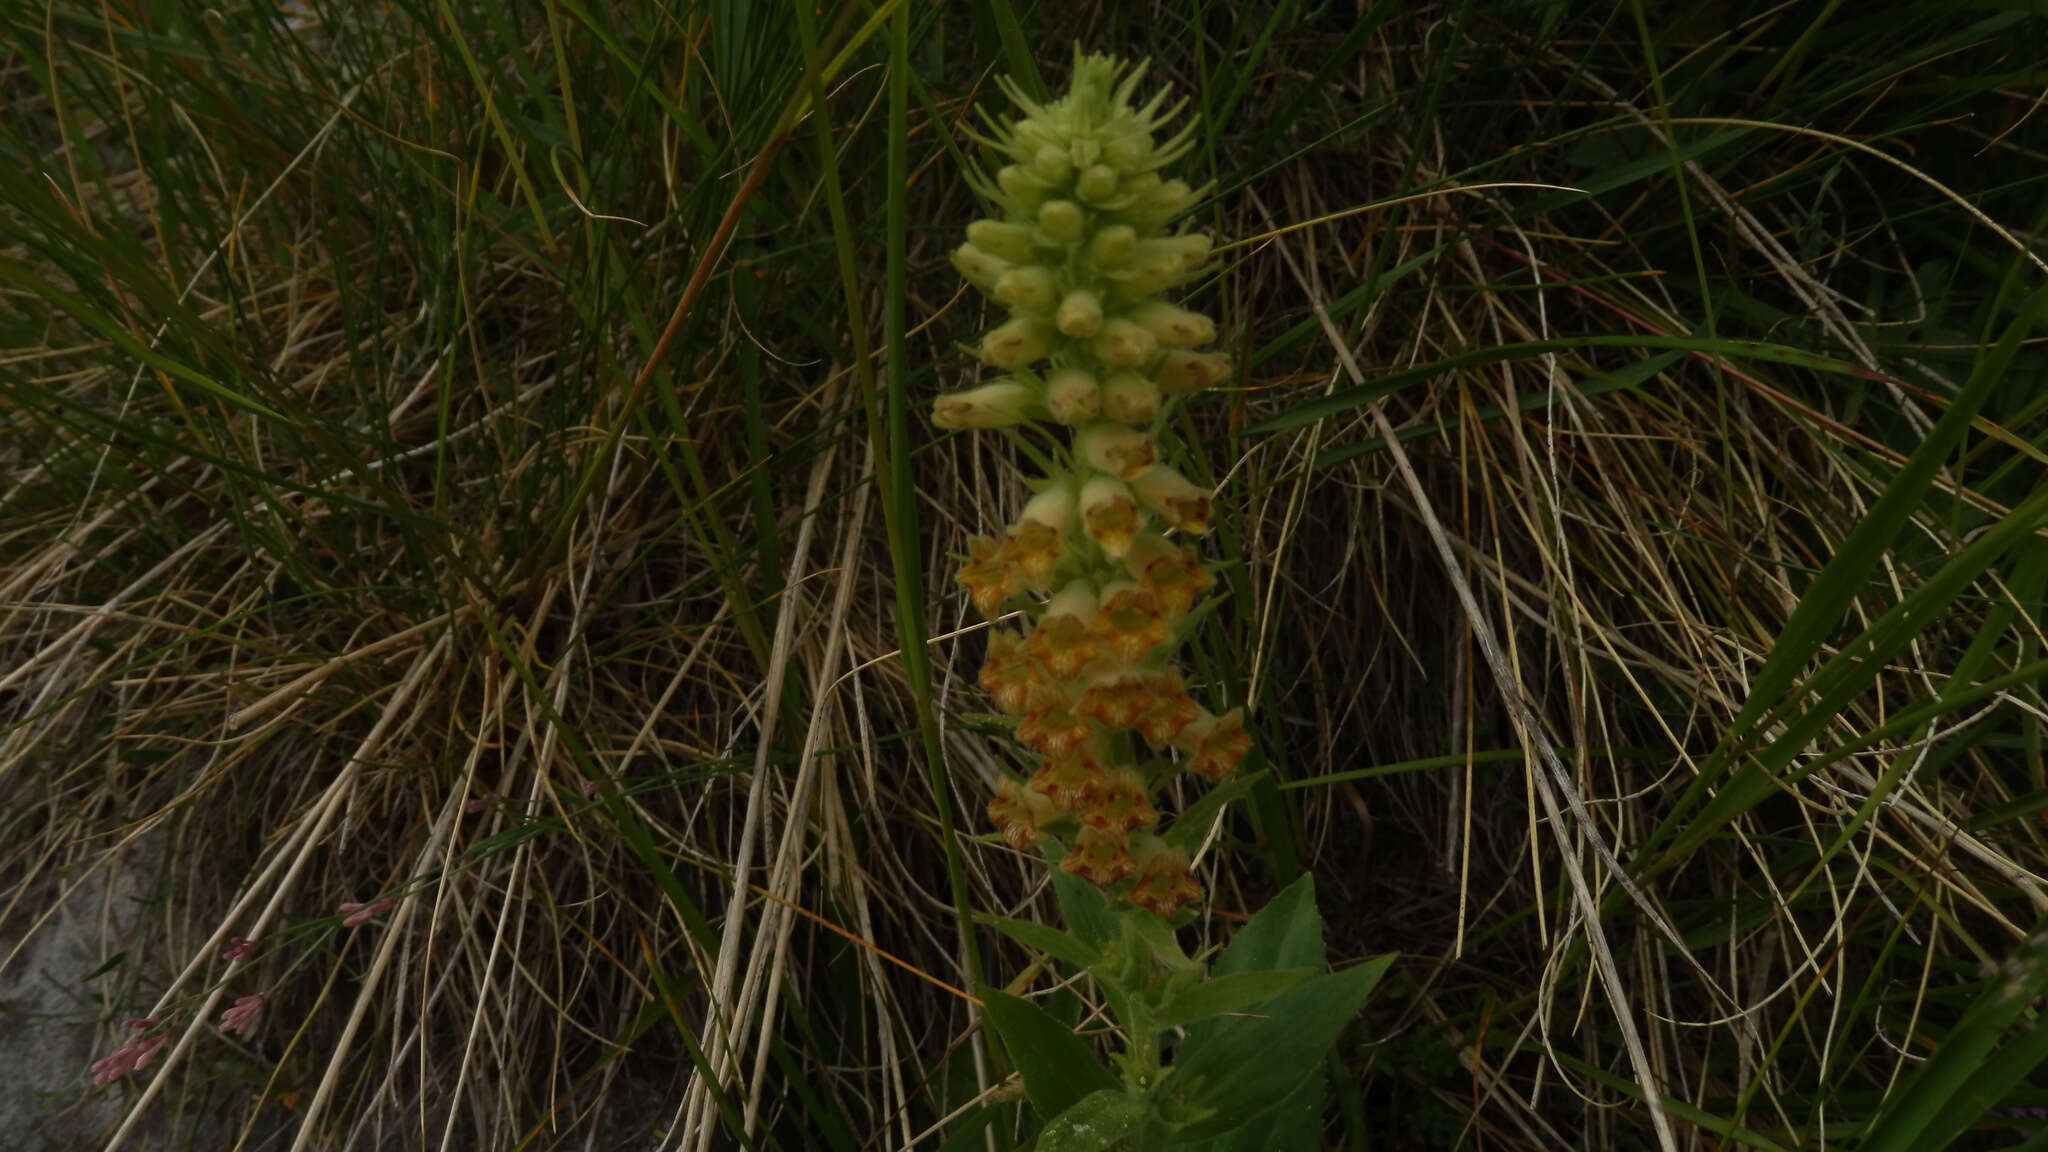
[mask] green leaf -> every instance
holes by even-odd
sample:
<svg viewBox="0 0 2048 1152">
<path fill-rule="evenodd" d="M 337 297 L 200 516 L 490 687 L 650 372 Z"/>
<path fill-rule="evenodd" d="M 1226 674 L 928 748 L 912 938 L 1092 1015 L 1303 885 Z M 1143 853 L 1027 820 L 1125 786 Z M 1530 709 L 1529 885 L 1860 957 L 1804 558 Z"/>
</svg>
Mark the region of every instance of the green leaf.
<svg viewBox="0 0 2048 1152">
<path fill-rule="evenodd" d="M 1218 959 L 1214 969 L 1216 975 L 1323 964 L 1326 959 L 1320 917 L 1315 904 L 1313 875 L 1305 874 L 1274 897 L 1235 934 Z"/>
<path fill-rule="evenodd" d="M 1081 968 L 1092 968 L 1102 960 L 1101 955 L 1077 936 L 1034 922 L 981 914 L 977 914 L 976 919 L 1030 948 L 1050 955 Z"/>
<path fill-rule="evenodd" d="M 1067 924 L 1079 938 L 1098 953 L 1120 937 L 1118 922 L 1100 891 L 1092 885 L 1056 867 L 1065 852 L 1065 846 L 1048 837 L 1044 849 L 1049 864 L 1053 865 L 1051 876 L 1057 902 Z"/>
<path fill-rule="evenodd" d="M 1153 1022 L 1160 1027 L 1177 1027 L 1197 1021 L 1242 1011 L 1274 998 L 1305 979 L 1318 975 L 1321 966 L 1273 970 L 1242 972 L 1211 978 L 1175 998 L 1159 1011 Z"/>
<path fill-rule="evenodd" d="M 1174 1140 L 1198 1140 L 1230 1133 L 1287 1097 L 1302 1081 L 1315 1073 L 1322 1056 L 1360 1009 L 1395 957 L 1389 954 L 1345 971 L 1305 980 L 1274 1000 L 1260 1017 L 1236 1020 L 1174 1065 L 1163 1085 L 1169 1118 L 1178 1120 Z"/>
<path fill-rule="evenodd" d="M 1033 1003 L 989 987 L 979 989 L 985 1015 L 1022 1076 L 1027 1097 L 1042 1117 L 1054 1118 L 1091 1093 L 1119 1087 L 1117 1081 L 1084 1041 Z"/>
<path fill-rule="evenodd" d="M 1198 1152 L 1314 1152 L 1323 1147 L 1322 1116 L 1327 1084 L 1326 1076 L 1318 1070 L 1305 1078 L 1279 1102 L 1263 1111 L 1242 1126 L 1216 1139 L 1175 1146 L 1194 1149 Z"/>
<path fill-rule="evenodd" d="M 1120 1089 L 1104 1089 L 1089 1094 L 1048 1123 L 1037 1140 L 1037 1152 L 1101 1152 L 1136 1134 L 1150 1114 L 1147 1102 Z"/>
</svg>

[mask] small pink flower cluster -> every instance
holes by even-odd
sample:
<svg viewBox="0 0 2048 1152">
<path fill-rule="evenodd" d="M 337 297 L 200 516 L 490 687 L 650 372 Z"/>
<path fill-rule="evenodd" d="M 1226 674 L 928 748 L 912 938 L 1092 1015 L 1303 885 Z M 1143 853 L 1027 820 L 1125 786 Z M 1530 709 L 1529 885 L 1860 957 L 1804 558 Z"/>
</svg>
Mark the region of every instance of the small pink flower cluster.
<svg viewBox="0 0 2048 1152">
<path fill-rule="evenodd" d="M 158 1022 L 156 1017 L 124 1020 L 121 1028 L 146 1033 L 129 1040 L 107 1056 L 93 1063 L 94 1086 L 101 1086 L 146 1067 L 169 1038 L 168 1032 L 148 1033 Z"/>
</svg>

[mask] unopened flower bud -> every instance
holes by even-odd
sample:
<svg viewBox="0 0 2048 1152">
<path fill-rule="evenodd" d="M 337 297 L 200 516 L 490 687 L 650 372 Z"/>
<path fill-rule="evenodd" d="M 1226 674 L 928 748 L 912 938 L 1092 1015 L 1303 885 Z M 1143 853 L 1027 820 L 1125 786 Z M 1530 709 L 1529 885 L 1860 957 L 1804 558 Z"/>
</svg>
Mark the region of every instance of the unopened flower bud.
<svg viewBox="0 0 2048 1152">
<path fill-rule="evenodd" d="M 1188 233 L 1180 235 L 1148 239 L 1137 246 L 1138 258 L 1149 260 L 1158 259 L 1178 262 L 1183 271 L 1192 271 L 1201 267 L 1208 259 L 1214 245 L 1207 235 L 1199 233 Z"/>
<path fill-rule="evenodd" d="M 1095 336 L 1091 346 L 1096 355 L 1105 363 L 1115 367 L 1142 368 L 1153 358 L 1158 349 L 1158 340 L 1151 331 L 1125 318 L 1117 317 L 1105 321 Z"/>
<path fill-rule="evenodd" d="M 980 353 L 985 362 L 1003 368 L 1022 368 L 1048 354 L 1051 325 L 1040 317 L 1018 316 L 985 334 Z"/>
<path fill-rule="evenodd" d="M 1118 174 L 1112 167 L 1097 164 L 1081 172 L 1075 183 L 1076 193 L 1084 201 L 1097 204 L 1107 200 L 1116 193 L 1118 185 Z"/>
<path fill-rule="evenodd" d="M 952 254 L 952 262 L 957 270 L 971 283 L 985 291 L 991 290 L 999 277 L 1011 269 L 1011 262 L 973 243 L 959 246 Z"/>
<path fill-rule="evenodd" d="M 1101 389 L 1101 412 L 1104 418 L 1126 424 L 1147 424 L 1153 421 L 1159 413 L 1161 398 L 1160 390 L 1152 381 L 1134 371 L 1124 370 L 1112 374 Z"/>
<path fill-rule="evenodd" d="M 1089 259 L 1099 267 L 1112 268 L 1131 258 L 1139 246 L 1136 231 L 1127 225 L 1117 224 L 1099 228 L 1089 242 Z"/>
<path fill-rule="evenodd" d="M 1154 143 L 1149 133 L 1138 131 L 1109 139 L 1104 145 L 1104 159 L 1112 166 L 1126 172 L 1133 171 L 1151 161 Z"/>
<path fill-rule="evenodd" d="M 1075 437 L 1075 452 L 1080 459 L 1093 469 L 1126 479 L 1135 477 L 1153 464 L 1157 458 L 1156 448 L 1148 435 L 1118 424 L 1099 423 L 1080 428 Z"/>
<path fill-rule="evenodd" d="M 969 224 L 966 232 L 969 244 L 983 252 L 1014 264 L 1031 263 L 1036 255 L 1033 240 L 1033 230 L 1029 225 L 982 219 Z"/>
<path fill-rule="evenodd" d="M 996 299 L 1020 311 L 1043 312 L 1050 310 L 1058 298 L 1058 283 L 1053 272 L 1041 266 L 1027 265 L 1011 268 L 1000 275 L 994 283 L 992 294 Z"/>
<path fill-rule="evenodd" d="M 1037 149 L 1031 161 L 1030 168 L 1032 175 L 1048 186 L 1056 186 L 1067 180 L 1072 173 L 1072 163 L 1065 151 L 1051 144 L 1044 144 Z"/>
<path fill-rule="evenodd" d="M 1208 492 L 1192 483 L 1172 467 L 1156 465 L 1144 470 L 1131 480 L 1132 491 L 1143 505 L 1177 529 L 1196 534 L 1206 533 L 1211 504 Z"/>
<path fill-rule="evenodd" d="M 1202 314 L 1159 300 L 1142 302 L 1126 312 L 1124 317 L 1151 332 L 1161 346 L 1169 348 L 1192 348 L 1213 342 L 1217 335 L 1212 321 Z M 1015 271 L 1005 274 L 1005 278 L 1016 275 Z M 1002 281 L 998 281 L 999 294 Z"/>
<path fill-rule="evenodd" d="M 1081 240 L 1086 224 L 1086 215 L 1080 207 L 1070 201 L 1059 200 L 1045 203 L 1037 209 L 1037 216 L 1041 227 L 1049 238 L 1061 244 L 1071 244 Z"/>
<path fill-rule="evenodd" d="M 1231 362 L 1227 357 L 1214 353 L 1199 353 L 1175 349 L 1167 352 L 1153 371 L 1153 378 L 1163 394 L 1170 396 L 1183 395 L 1208 388 L 1227 380 L 1231 373 Z"/>
<path fill-rule="evenodd" d="M 1029 215 L 1037 213 L 1047 195 L 1047 189 L 1024 169 L 1014 164 L 999 169 L 996 175 L 998 185 L 1011 201 L 1011 208 L 1020 214 Z"/>
<path fill-rule="evenodd" d="M 1095 292 L 1084 290 L 1077 290 L 1068 293 L 1061 301 L 1055 317 L 1056 325 L 1061 332 L 1071 337 L 1082 338 L 1093 335 L 1103 323 L 1103 311 L 1100 299 Z"/>
<path fill-rule="evenodd" d="M 1016 424 L 1024 420 L 1026 411 L 1037 399 L 1035 389 L 1014 380 L 1004 380 L 963 391 L 940 396 L 935 402 L 933 424 L 945 429 L 998 428 Z"/>
<path fill-rule="evenodd" d="M 1055 371 L 1046 378 L 1045 403 L 1054 420 L 1061 424 L 1072 425 L 1096 419 L 1100 412 L 1100 390 L 1094 375 L 1080 369 L 1069 368 Z"/>
</svg>

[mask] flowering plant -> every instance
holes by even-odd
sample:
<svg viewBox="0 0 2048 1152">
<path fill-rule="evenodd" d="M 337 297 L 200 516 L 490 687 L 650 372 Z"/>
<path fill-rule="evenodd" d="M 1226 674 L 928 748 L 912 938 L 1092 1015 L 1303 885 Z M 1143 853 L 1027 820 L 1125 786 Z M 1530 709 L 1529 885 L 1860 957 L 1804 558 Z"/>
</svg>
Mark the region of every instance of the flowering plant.
<svg viewBox="0 0 2048 1152">
<path fill-rule="evenodd" d="M 1162 298 L 1209 265 L 1209 237 L 1177 225 L 1202 192 L 1162 172 L 1192 146 L 1188 128 L 1160 139 L 1179 111 L 1162 92 L 1141 106 L 1132 102 L 1146 67 L 1077 52 L 1068 93 L 1042 104 L 1005 81 L 1020 118 L 988 121 L 983 142 L 1005 162 L 972 178 L 996 214 L 971 224 L 952 264 L 1009 315 L 981 338 L 979 357 L 1008 375 L 937 399 L 933 421 L 944 429 L 1016 429 L 1033 423 L 1059 428 L 1032 497 L 999 538 L 973 538 L 957 579 L 994 627 L 979 681 L 1038 762 L 1029 778 L 1003 778 L 987 812 L 1014 847 L 1042 846 L 1059 865 L 1056 886 L 1071 933 L 993 917 L 988 922 L 1029 946 L 1088 970 L 1104 993 L 1126 1042 L 1114 1076 L 1081 1041 L 1028 1000 L 985 988 L 981 999 L 1045 1124 L 1036 1145 L 1044 1152 L 1211 1141 L 1250 1148 L 1315 1147 L 1322 1056 L 1391 959 L 1328 975 L 1309 881 L 1292 886 L 1241 930 L 1211 971 L 1182 951 L 1172 927 L 1190 920 L 1203 891 L 1191 874 L 1191 848 L 1245 781 L 1238 770 L 1251 745 L 1240 707 L 1215 713 L 1194 698 L 1173 655 L 1198 621 L 1214 575 L 1184 538 L 1207 533 L 1211 494 L 1170 465 L 1169 415 L 1183 399 L 1230 377 L 1211 319 Z M 1163 830 L 1157 802 L 1165 782 L 1182 771 L 1220 786 Z"/>
</svg>

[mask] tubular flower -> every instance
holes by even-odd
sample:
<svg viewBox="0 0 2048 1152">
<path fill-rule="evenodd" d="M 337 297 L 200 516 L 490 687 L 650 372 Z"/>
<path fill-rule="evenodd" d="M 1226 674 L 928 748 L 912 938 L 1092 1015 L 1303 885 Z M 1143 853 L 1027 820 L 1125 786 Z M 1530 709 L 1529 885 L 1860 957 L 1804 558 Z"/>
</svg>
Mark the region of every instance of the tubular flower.
<svg viewBox="0 0 2048 1152">
<path fill-rule="evenodd" d="M 977 609 L 986 617 L 995 617 L 1001 602 L 1020 591 L 1016 572 L 1007 557 L 1000 555 L 996 541 L 983 537 L 969 539 L 969 560 L 960 570 L 955 579 L 969 592 Z"/>
<path fill-rule="evenodd" d="M 1129 488 L 1121 481 L 1109 476 L 1096 476 L 1082 486 L 1079 505 L 1086 534 L 1112 559 L 1123 558 L 1143 524 L 1141 512 Z"/>
<path fill-rule="evenodd" d="M 1020 849 L 1037 843 L 1042 837 L 1041 825 L 1058 817 L 1059 813 L 1043 795 L 1025 787 L 1013 779 L 1006 778 L 998 784 L 996 796 L 988 806 L 988 814 L 1008 842 Z"/>
<path fill-rule="evenodd" d="M 1024 715 L 1036 678 L 1031 663 L 1025 652 L 1023 635 L 1017 631 L 1004 629 L 990 633 L 987 656 L 979 675 L 979 683 L 990 695 L 1003 712 L 1015 716 Z"/>
<path fill-rule="evenodd" d="M 1064 551 L 1064 535 L 1055 528 L 1038 520 L 1024 520 L 1010 529 L 999 553 L 1021 576 L 1023 586 L 1042 589 L 1048 586 Z"/>
<path fill-rule="evenodd" d="M 1242 708 L 1234 708 L 1221 716 L 1204 714 L 1184 727 L 1173 739 L 1174 745 L 1189 753 L 1185 768 L 1212 781 L 1219 781 L 1231 773 L 1249 749 L 1249 736 L 1242 727 Z"/>
<path fill-rule="evenodd" d="M 1178 669 L 1170 669 L 1147 676 L 1144 680 L 1150 696 L 1150 707 L 1132 726 L 1152 747 L 1162 750 L 1170 746 L 1180 733 L 1203 714 L 1203 709 L 1187 694 Z"/>
<path fill-rule="evenodd" d="M 1161 917 L 1170 916 L 1186 903 L 1201 898 L 1201 887 L 1189 876 L 1190 859 L 1183 849 L 1162 847 L 1137 862 L 1137 880 L 1129 896 L 1131 902 Z"/>
<path fill-rule="evenodd" d="M 1076 845 L 1061 861 L 1062 869 L 1101 887 L 1110 887 L 1137 870 L 1124 833 L 1091 827 L 1082 827 Z"/>
<path fill-rule="evenodd" d="M 1017 729 L 1018 738 L 1037 747 L 1050 759 L 1063 759 L 1074 755 L 1095 733 L 1095 728 L 1087 719 L 1076 712 L 1073 704 L 1063 696 L 1049 695 L 1033 703 L 1039 705 L 1021 721 Z"/>
<path fill-rule="evenodd" d="M 1167 436 L 1181 398 L 1229 379 L 1231 359 L 1209 350 L 1219 335 L 1213 319 L 1163 296 L 1208 267 L 1215 245 L 1179 224 L 1203 193 L 1166 171 L 1196 140 L 1164 93 L 1135 102 L 1145 70 L 1103 56 L 1077 55 L 1066 94 L 1040 103 L 1001 81 L 1020 114 L 987 121 L 993 163 L 972 178 L 992 217 L 971 223 L 951 262 L 998 312 L 980 339 L 979 357 L 1008 376 L 937 399 L 933 422 L 948 429 L 998 429 L 1037 419 L 1072 430 L 1022 514 L 996 538 L 973 538 L 957 578 L 984 617 L 1021 607 L 1024 626 L 992 630 L 978 681 L 1040 761 L 1027 783 L 1007 778 L 988 805 L 989 818 L 1009 843 L 1022 848 L 1052 836 L 1073 844 L 1061 867 L 1163 917 L 1199 896 L 1184 854 L 1154 835 L 1156 773 L 1135 767 L 1136 737 L 1155 750 L 1178 748 L 1187 769 L 1216 780 L 1231 772 L 1249 744 L 1237 710 L 1213 716 L 1192 698 L 1172 658 L 1181 626 L 1216 581 L 1194 551 L 1163 534 L 1206 532 L 1212 497 L 1165 461 L 1181 450 Z"/>
<path fill-rule="evenodd" d="M 1047 758 L 1030 782 L 1030 788 L 1045 798 L 1060 813 L 1070 812 L 1096 788 L 1104 775 L 1103 769 L 1092 748 L 1083 748 L 1078 754 L 1064 758 Z"/>
<path fill-rule="evenodd" d="M 1128 767 L 1119 767 L 1103 775 L 1083 798 L 1075 814 L 1084 827 L 1103 832 L 1126 833 L 1138 828 L 1148 826 L 1156 820 L 1157 814 L 1147 799 L 1143 783 L 1136 772 Z"/>
<path fill-rule="evenodd" d="M 1127 480 L 1137 476 L 1157 461 L 1157 448 L 1151 438 L 1142 432 L 1115 423 L 1097 423 L 1081 428 L 1075 436 L 1075 454 L 1092 469 Z"/>
<path fill-rule="evenodd" d="M 1134 539 L 1124 557 L 1126 570 L 1148 591 L 1155 596 L 1170 621 L 1185 615 L 1197 598 L 1214 584 L 1214 576 L 1196 560 L 1194 550 L 1186 546 L 1175 546 L 1156 534 L 1146 533 Z"/>
<path fill-rule="evenodd" d="M 1106 651 L 1127 666 L 1139 663 L 1154 649 L 1168 641 L 1170 630 L 1156 598 L 1139 586 L 1124 581 L 1103 590 L 1102 606 L 1090 624 L 1090 631 L 1101 640 Z"/>
<path fill-rule="evenodd" d="M 1195 534 L 1206 534 L 1211 505 L 1209 493 L 1189 481 L 1177 471 L 1167 466 L 1156 465 L 1144 470 L 1131 480 L 1131 489 L 1141 503 L 1177 529 Z"/>
</svg>

